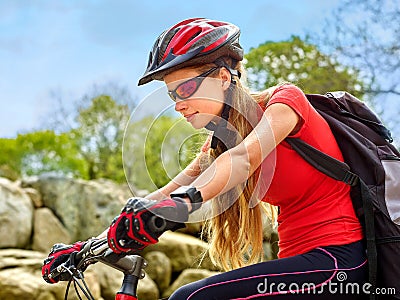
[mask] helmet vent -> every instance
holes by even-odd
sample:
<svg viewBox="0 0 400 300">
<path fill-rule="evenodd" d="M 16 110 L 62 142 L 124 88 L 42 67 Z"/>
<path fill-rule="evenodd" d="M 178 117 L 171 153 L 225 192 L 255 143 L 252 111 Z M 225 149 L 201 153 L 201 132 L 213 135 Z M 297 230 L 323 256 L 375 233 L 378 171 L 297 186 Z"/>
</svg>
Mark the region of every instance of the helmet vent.
<svg viewBox="0 0 400 300">
<path fill-rule="evenodd" d="M 149 58 L 148 67 L 139 82 L 139 86 L 153 80 L 162 80 L 165 75 L 178 69 L 185 67 L 201 64 L 213 63 L 218 58 L 227 56 L 238 61 L 243 60 L 243 50 L 238 41 L 240 33 L 240 29 L 236 26 L 230 23 L 201 18 L 194 18 L 185 20 L 173 26 L 161 34 L 154 44 Z"/>
<path fill-rule="evenodd" d="M 160 64 L 162 60 L 166 50 L 172 39 L 178 30 L 179 29 L 174 29 L 176 30 L 171 30 L 166 32 L 165 36 L 160 40 L 158 45 L 160 45 L 160 50 L 158 54 L 157 61 L 157 65 L 159 65 Z"/>
</svg>

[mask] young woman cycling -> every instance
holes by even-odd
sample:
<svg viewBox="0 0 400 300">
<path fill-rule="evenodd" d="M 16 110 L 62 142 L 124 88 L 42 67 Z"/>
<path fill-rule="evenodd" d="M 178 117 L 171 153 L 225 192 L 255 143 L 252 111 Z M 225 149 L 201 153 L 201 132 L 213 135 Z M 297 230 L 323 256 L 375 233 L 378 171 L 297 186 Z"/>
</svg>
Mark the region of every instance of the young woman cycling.
<svg viewBox="0 0 400 300">
<path fill-rule="evenodd" d="M 167 185 L 144 199 L 130 199 L 120 215 L 112 223 L 107 233 L 110 247 L 116 252 L 129 252 L 157 242 L 160 233 L 150 229 L 146 224 L 153 215 L 160 215 L 168 220 L 166 229 L 175 230 L 188 220 L 188 216 L 210 200 L 212 217 L 207 222 L 210 246 L 209 252 L 214 262 L 227 272 L 180 287 L 169 299 L 256 299 L 275 297 L 282 299 L 312 299 L 316 297 L 327 299 L 358 299 L 362 296 L 342 287 L 347 283 L 361 286 L 366 280 L 366 262 L 362 229 L 352 207 L 348 186 L 324 175 L 305 162 L 285 141 L 285 137 L 297 137 L 339 160 L 343 158 L 330 129 L 321 116 L 313 109 L 300 89 L 290 84 L 283 84 L 252 95 L 241 83 L 243 51 L 239 43 L 240 28 L 230 23 L 200 18 L 185 20 L 164 31 L 157 39 L 150 53 L 147 70 L 140 80 L 139 85 L 155 80 L 163 80 L 175 105 L 175 110 L 183 115 L 194 128 L 208 128 L 214 133 L 203 147 L 202 152 L 192 163 Z M 279 259 L 260 263 L 262 255 L 262 217 L 264 202 L 278 207 Z M 44 277 L 54 265 L 54 252 L 43 268 Z"/>
</svg>

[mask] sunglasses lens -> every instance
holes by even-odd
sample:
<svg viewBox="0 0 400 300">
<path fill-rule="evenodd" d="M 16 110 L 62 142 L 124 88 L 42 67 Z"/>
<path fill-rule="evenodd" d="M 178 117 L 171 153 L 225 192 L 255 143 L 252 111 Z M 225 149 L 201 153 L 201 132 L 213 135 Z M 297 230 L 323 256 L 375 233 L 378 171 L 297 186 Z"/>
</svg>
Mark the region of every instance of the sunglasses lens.
<svg viewBox="0 0 400 300">
<path fill-rule="evenodd" d="M 168 94 L 170 98 L 174 101 L 176 101 L 176 96 L 174 92 L 170 91 L 168 91 Z"/>
<path fill-rule="evenodd" d="M 178 87 L 175 91 L 179 98 L 184 99 L 190 97 L 195 92 L 197 88 L 197 84 L 196 80 L 192 79 L 185 82 L 178 86 Z"/>
</svg>

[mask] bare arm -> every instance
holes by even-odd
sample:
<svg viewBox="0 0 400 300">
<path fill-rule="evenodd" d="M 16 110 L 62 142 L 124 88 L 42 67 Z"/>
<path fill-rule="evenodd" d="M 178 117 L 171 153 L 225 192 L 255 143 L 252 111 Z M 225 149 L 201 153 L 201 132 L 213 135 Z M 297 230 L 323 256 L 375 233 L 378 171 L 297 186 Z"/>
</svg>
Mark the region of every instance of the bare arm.
<svg viewBox="0 0 400 300">
<path fill-rule="evenodd" d="M 237 146 L 225 152 L 218 157 L 209 168 L 204 171 L 192 184 L 199 190 L 200 190 L 204 200 L 208 200 L 216 196 L 229 190 L 239 184 L 244 182 L 259 166 L 264 159 L 275 149 L 276 145 L 286 138 L 296 127 L 299 121 L 299 116 L 287 105 L 279 103 L 275 103 L 268 107 L 264 113 L 262 118 L 258 124 L 250 134 Z"/>
</svg>

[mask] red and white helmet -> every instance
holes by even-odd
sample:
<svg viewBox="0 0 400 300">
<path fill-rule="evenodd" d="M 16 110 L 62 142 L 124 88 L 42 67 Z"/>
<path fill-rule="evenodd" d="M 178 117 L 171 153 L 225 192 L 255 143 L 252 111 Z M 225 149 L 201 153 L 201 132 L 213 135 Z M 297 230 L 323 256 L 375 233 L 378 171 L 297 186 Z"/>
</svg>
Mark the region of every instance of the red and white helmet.
<svg viewBox="0 0 400 300">
<path fill-rule="evenodd" d="M 181 68 L 201 64 L 212 63 L 218 58 L 224 56 L 228 56 L 238 61 L 243 60 L 243 50 L 239 43 L 240 28 L 230 23 L 202 18 L 193 18 L 182 21 L 165 31 L 157 38 L 150 53 L 147 68 L 140 80 L 138 85 L 142 85 L 153 80 L 161 80 L 168 73 Z"/>
</svg>

